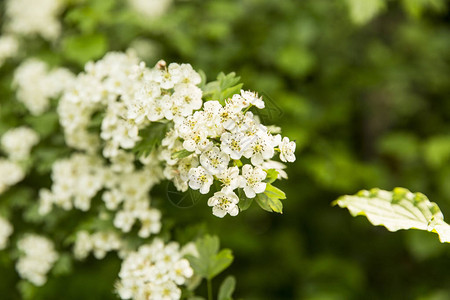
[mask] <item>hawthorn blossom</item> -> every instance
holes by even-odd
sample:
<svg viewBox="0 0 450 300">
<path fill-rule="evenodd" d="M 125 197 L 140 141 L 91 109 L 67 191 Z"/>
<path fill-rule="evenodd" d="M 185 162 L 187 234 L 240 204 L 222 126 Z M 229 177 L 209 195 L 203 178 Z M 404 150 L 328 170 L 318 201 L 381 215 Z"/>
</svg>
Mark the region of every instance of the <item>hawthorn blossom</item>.
<svg viewBox="0 0 450 300">
<path fill-rule="evenodd" d="M 199 167 L 191 169 L 189 172 L 189 186 L 194 190 L 199 190 L 201 194 L 206 194 L 209 192 L 210 188 L 213 183 L 213 177 L 204 167 L 200 166 Z"/>
<path fill-rule="evenodd" d="M 213 197 L 209 198 L 208 202 L 208 206 L 213 207 L 212 211 L 214 215 L 218 217 L 223 218 L 227 213 L 232 216 L 236 216 L 238 214 L 239 210 L 237 205 L 239 201 L 239 199 L 235 193 L 226 190 L 224 191 L 216 192 Z"/>
<path fill-rule="evenodd" d="M 247 198 L 253 198 L 259 193 L 263 193 L 266 188 L 266 183 L 262 182 L 268 174 L 259 167 L 254 167 L 254 169 L 251 165 L 247 164 L 242 167 L 242 175 L 245 179 L 242 186 L 244 191 Z"/>
<path fill-rule="evenodd" d="M 239 168 L 235 166 L 231 167 L 216 175 L 217 179 L 221 182 L 223 186 L 223 190 L 227 190 L 232 191 L 241 186 L 242 184 L 243 177 L 239 175 Z"/>
<path fill-rule="evenodd" d="M 284 137 L 280 145 L 280 157 L 281 161 L 286 162 L 294 162 L 296 158 L 295 155 L 295 151 L 296 145 L 294 141 L 289 141 L 289 137 Z"/>
<path fill-rule="evenodd" d="M 211 174 L 215 175 L 221 172 L 227 168 L 230 160 L 229 156 L 225 153 L 221 151 L 218 147 L 212 147 L 212 148 L 208 150 L 203 152 L 200 156 L 200 162 L 203 167 Z"/>
</svg>

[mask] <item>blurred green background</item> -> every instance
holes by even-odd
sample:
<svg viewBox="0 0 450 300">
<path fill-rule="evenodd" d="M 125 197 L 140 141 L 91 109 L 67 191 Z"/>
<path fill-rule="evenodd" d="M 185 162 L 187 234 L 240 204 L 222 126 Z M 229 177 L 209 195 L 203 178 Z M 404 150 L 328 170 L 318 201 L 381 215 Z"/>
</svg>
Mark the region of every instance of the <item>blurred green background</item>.
<svg viewBox="0 0 450 300">
<path fill-rule="evenodd" d="M 156 193 L 155 205 L 162 209 L 165 216 L 180 226 L 201 219 L 205 230 L 220 237 L 223 247 L 231 248 L 235 255 L 235 262 L 220 278 L 233 273 L 237 279 L 236 299 L 450 299 L 450 245 L 440 245 L 437 237 L 430 233 L 415 231 L 391 233 L 380 227 L 373 227 L 364 217 L 352 218 L 346 210 L 330 206 L 331 202 L 343 194 L 353 194 L 362 189 L 377 187 L 390 190 L 398 186 L 422 192 L 439 205 L 446 216 L 450 218 L 450 15 L 445 1 L 427 0 L 384 1 L 380 0 L 281 0 L 209 0 L 175 1 L 164 15 L 156 19 L 139 15 L 120 0 L 71 1 L 62 15 L 64 29 L 61 41 L 49 43 L 38 38 L 27 41 L 25 55 L 39 57 L 54 65 L 63 65 L 78 73 L 86 61 L 99 58 L 111 50 L 123 51 L 132 46 L 151 66 L 162 58 L 169 62 L 186 62 L 205 72 L 210 81 L 220 72 L 236 72 L 244 83 L 244 88 L 258 91 L 267 101 L 270 111 L 262 117 L 264 122 L 282 127 L 284 134 L 297 142 L 297 161 L 286 169 L 290 178 L 278 184 L 288 195 L 283 215 L 269 214 L 255 205 L 235 218 L 217 219 L 204 202 L 186 210 L 174 207 L 164 197 L 164 185 Z M 103 261 L 90 260 L 74 265 L 75 275 L 52 278 L 36 297 L 44 299 L 114 299 L 111 290 L 120 265 L 117 258 L 111 254 Z M 0 290 L 12 293 L 4 299 L 19 297 L 13 288 L 18 279 L 10 262 L 1 267 Z M 7 83 L 15 64 L 10 62 L 1 69 L 2 95 L 11 95 Z M 178 240 L 188 239 L 188 233 L 172 230 Z"/>
</svg>

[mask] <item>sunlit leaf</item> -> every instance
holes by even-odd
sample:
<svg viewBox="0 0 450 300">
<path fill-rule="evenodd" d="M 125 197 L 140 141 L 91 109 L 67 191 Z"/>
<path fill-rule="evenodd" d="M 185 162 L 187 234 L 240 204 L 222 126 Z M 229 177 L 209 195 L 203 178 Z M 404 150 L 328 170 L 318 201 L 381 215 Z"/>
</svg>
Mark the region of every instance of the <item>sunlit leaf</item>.
<svg viewBox="0 0 450 300">
<path fill-rule="evenodd" d="M 384 226 L 391 231 L 396 231 L 402 229 L 417 229 L 438 233 L 441 242 L 450 242 L 450 225 L 444 222 L 443 214 L 436 203 L 430 201 L 424 194 L 418 193 L 413 193 L 406 189 L 402 188 L 395 188 L 392 192 L 378 189 L 367 190 L 363 190 L 352 196 L 348 195 L 340 197 L 333 204 L 348 209 L 353 216 L 362 215 L 366 216 L 373 225 L 380 225 Z"/>
</svg>

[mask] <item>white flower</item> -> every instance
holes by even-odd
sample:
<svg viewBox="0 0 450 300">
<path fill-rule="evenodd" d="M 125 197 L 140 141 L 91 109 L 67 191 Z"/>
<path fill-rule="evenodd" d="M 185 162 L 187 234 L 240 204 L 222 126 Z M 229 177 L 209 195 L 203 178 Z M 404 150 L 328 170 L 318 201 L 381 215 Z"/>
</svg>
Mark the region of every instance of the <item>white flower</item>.
<svg viewBox="0 0 450 300">
<path fill-rule="evenodd" d="M 237 160 L 241 158 L 244 150 L 243 146 L 243 142 L 244 136 L 242 133 L 238 132 L 230 133 L 231 132 L 226 132 L 221 135 L 221 146 L 220 144 L 221 149 L 224 153 L 229 154 L 231 158 Z"/>
<path fill-rule="evenodd" d="M 248 103 L 260 109 L 264 108 L 264 102 L 262 99 L 262 97 L 259 97 L 256 92 L 247 91 L 241 90 L 241 95 L 243 99 L 244 97 L 244 104 Z"/>
<path fill-rule="evenodd" d="M 237 204 L 240 201 L 236 194 L 227 190 L 226 191 L 222 191 L 214 193 L 216 194 L 208 200 L 208 206 L 213 207 L 213 214 L 218 217 L 223 218 L 227 213 L 232 216 L 236 216 L 239 211 Z"/>
<path fill-rule="evenodd" d="M 120 229 L 124 232 L 129 232 L 135 222 L 135 217 L 133 213 L 128 211 L 124 211 L 122 210 L 117 213 L 114 219 L 114 225 L 115 227 Z"/>
<path fill-rule="evenodd" d="M 160 17 L 160 16 L 164 15 L 169 8 L 172 2 L 172 0 L 128 0 L 129 3 L 134 10 L 139 13 L 147 17 L 152 18 Z"/>
<path fill-rule="evenodd" d="M 255 198 L 256 194 L 264 192 L 266 188 L 266 183 L 260 181 L 265 179 L 268 174 L 259 167 L 253 168 L 251 165 L 247 164 L 242 167 L 242 175 L 245 180 L 242 186 L 244 190 L 246 197 L 251 198 Z"/>
<path fill-rule="evenodd" d="M 61 25 L 59 21 L 59 15 L 63 9 L 65 1 L 53 0 L 41 0 L 37 1 L 33 0 L 8 0 L 6 3 L 6 10 L 5 10 L 7 18 L 6 26 L 7 30 L 15 34 L 32 36 L 38 34 L 45 39 L 52 41 L 58 37 L 61 31 Z"/>
<path fill-rule="evenodd" d="M 294 162 L 296 158 L 294 152 L 295 154 L 296 145 L 294 141 L 289 141 L 289 137 L 284 137 L 280 145 L 280 159 L 284 162 Z"/>
<path fill-rule="evenodd" d="M 87 231 L 80 231 L 78 232 L 77 233 L 75 243 L 73 249 L 74 255 L 76 259 L 81 260 L 87 257 L 92 250 L 93 248 L 93 243 L 89 234 Z"/>
<path fill-rule="evenodd" d="M 0 174 L 8 174 L 8 176 L 0 176 L 0 194 L 1 194 L 9 188 L 9 187 L 14 185 L 20 181 L 25 177 L 25 173 L 23 169 L 16 163 L 2 158 L 0 156 Z"/>
<path fill-rule="evenodd" d="M 33 130 L 29 128 L 25 127 L 19 127 L 8 130 L 2 137 L 1 140 L 1 145 L 11 160 L 23 160 L 28 158 L 30 154 L 31 148 L 36 145 L 39 141 L 39 137 L 37 133 Z"/>
<path fill-rule="evenodd" d="M 210 174 L 215 175 L 222 172 L 227 169 L 230 159 L 228 155 L 220 150 L 218 147 L 212 147 L 212 148 L 204 152 L 200 156 L 200 163 Z"/>
<path fill-rule="evenodd" d="M 239 168 L 235 166 L 231 167 L 216 175 L 218 180 L 222 182 L 223 188 L 225 190 L 233 191 L 235 189 L 241 186 L 243 178 L 239 174 Z"/>
<path fill-rule="evenodd" d="M 270 142 L 270 139 L 265 137 L 258 137 L 252 141 L 247 147 L 244 152 L 244 156 L 251 159 L 251 163 L 254 165 L 261 165 L 265 159 L 271 159 L 274 154 L 274 149 Z"/>
<path fill-rule="evenodd" d="M 209 193 L 210 187 L 213 183 L 213 177 L 206 169 L 201 166 L 199 166 L 199 167 L 191 169 L 189 172 L 189 186 L 194 190 L 200 190 L 200 193 L 205 194 Z"/>
<path fill-rule="evenodd" d="M 13 35 L 3 35 L 1 36 L 0 37 L 0 67 L 1 67 L 6 59 L 13 57 L 18 54 L 19 46 L 19 42 L 17 38 Z"/>
<path fill-rule="evenodd" d="M 159 233 L 161 228 L 161 224 L 160 220 L 161 218 L 161 214 L 159 210 L 155 209 L 149 209 L 151 210 L 139 211 L 138 213 L 138 217 L 141 223 L 141 228 L 138 233 L 139 237 L 144 238 L 148 238 L 151 234 L 155 234 Z"/>
<path fill-rule="evenodd" d="M 193 271 L 187 260 L 181 257 L 178 243 L 172 242 L 166 245 L 159 239 L 154 239 L 152 243 L 148 245 L 143 245 L 135 252 L 128 253 L 123 262 L 119 274 L 119 280 L 115 286 L 121 299 L 150 299 L 154 300 L 173 299 L 180 299 L 181 295 L 181 291 L 177 285 L 185 284 L 187 278 L 193 277 Z"/>
<path fill-rule="evenodd" d="M 13 228 L 11 224 L 5 219 L 0 216 L 0 250 L 2 250 L 6 248 L 8 241 L 9 236 L 12 234 L 13 230 Z"/>
<path fill-rule="evenodd" d="M 28 234 L 17 242 L 17 247 L 23 254 L 16 263 L 16 269 L 21 277 L 29 281 L 37 286 L 42 286 L 47 281 L 46 275 L 58 258 L 58 254 L 54 249 L 53 242 L 47 238 L 33 234 Z"/>
<path fill-rule="evenodd" d="M 173 268 L 170 273 L 171 278 L 177 285 L 181 285 L 185 283 L 187 277 L 188 278 L 189 278 L 193 276 L 193 270 L 190 266 L 189 261 L 185 259 L 180 259 L 174 263 Z"/>
</svg>

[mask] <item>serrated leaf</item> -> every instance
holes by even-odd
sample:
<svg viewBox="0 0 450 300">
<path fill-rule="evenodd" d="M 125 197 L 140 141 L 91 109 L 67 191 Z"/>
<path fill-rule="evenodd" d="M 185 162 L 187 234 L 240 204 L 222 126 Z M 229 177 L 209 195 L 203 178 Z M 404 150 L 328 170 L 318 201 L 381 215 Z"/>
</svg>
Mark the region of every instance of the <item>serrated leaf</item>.
<svg viewBox="0 0 450 300">
<path fill-rule="evenodd" d="M 171 156 L 172 159 L 181 159 L 186 157 L 192 154 L 194 152 L 191 152 L 187 150 L 184 149 L 173 153 Z"/>
<path fill-rule="evenodd" d="M 281 190 L 273 186 L 269 183 L 266 185 L 266 189 L 264 192 L 266 195 L 272 198 L 285 199 L 286 199 L 286 197 L 285 193 Z"/>
<path fill-rule="evenodd" d="M 406 189 L 402 188 L 395 188 L 392 192 L 378 189 L 367 190 L 363 190 L 355 195 L 349 195 L 343 196 L 336 200 L 333 204 L 348 209 L 353 216 L 364 215 L 374 225 L 381 225 L 385 227 L 390 231 L 395 231 L 403 229 L 417 229 L 438 233 L 441 243 L 450 242 L 450 225 L 444 222 L 444 218 L 442 213 L 436 203 L 430 201 L 424 194 L 418 193 L 413 193 Z"/>
<path fill-rule="evenodd" d="M 137 143 L 133 149 L 133 151 L 138 157 L 145 156 L 151 153 L 154 148 L 158 147 L 161 143 L 162 140 L 166 135 L 171 126 L 167 123 L 162 123 L 154 122 L 144 129 L 139 132 L 139 136 L 143 139 Z"/>
<path fill-rule="evenodd" d="M 233 261 L 233 256 L 231 250 L 227 249 L 224 249 L 219 252 L 219 240 L 217 237 L 208 235 L 196 241 L 196 246 L 199 253 L 198 257 L 190 255 L 186 256 L 189 261 L 191 266 L 193 269 L 195 274 L 207 279 L 211 279 L 228 267 Z"/>
<path fill-rule="evenodd" d="M 229 249 L 223 249 L 216 255 L 212 261 L 210 271 L 207 278 L 211 279 L 220 273 L 224 270 L 229 266 L 230 266 L 234 258 L 231 250 Z"/>
<path fill-rule="evenodd" d="M 235 289 L 236 281 L 234 277 L 232 276 L 228 276 L 222 283 L 219 289 L 218 298 L 218 300 L 227 300 L 232 299 L 232 295 Z"/>
<path fill-rule="evenodd" d="M 279 172 L 274 169 L 269 169 L 264 171 L 267 173 L 266 178 L 262 181 L 268 183 L 272 183 L 277 179 Z"/>
<path fill-rule="evenodd" d="M 263 193 L 257 194 L 256 199 L 256 200 L 260 207 L 267 211 L 272 212 L 282 213 L 283 206 L 281 201 L 279 200 L 282 199 L 286 199 L 285 193 L 279 189 L 273 186 L 269 183 L 266 184 L 266 189 Z"/>
</svg>

